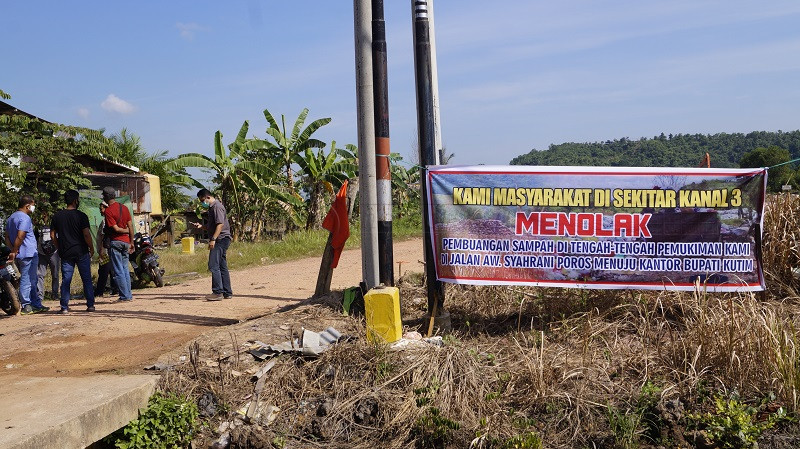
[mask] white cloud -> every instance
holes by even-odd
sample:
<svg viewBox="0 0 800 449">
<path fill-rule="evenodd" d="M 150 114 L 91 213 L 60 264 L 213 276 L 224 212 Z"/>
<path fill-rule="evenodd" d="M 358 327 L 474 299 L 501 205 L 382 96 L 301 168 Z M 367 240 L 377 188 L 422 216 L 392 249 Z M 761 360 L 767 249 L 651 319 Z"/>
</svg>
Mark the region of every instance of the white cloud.
<svg viewBox="0 0 800 449">
<path fill-rule="evenodd" d="M 84 119 L 88 118 L 90 114 L 90 110 L 89 109 L 84 107 L 81 107 L 76 110 L 77 115 L 82 118 Z"/>
<path fill-rule="evenodd" d="M 120 98 L 113 94 L 109 94 L 105 100 L 101 103 L 101 107 L 106 111 L 113 112 L 125 115 L 130 114 L 136 111 L 137 107 L 130 103 Z"/>
<path fill-rule="evenodd" d="M 198 24 L 193 22 L 189 23 L 178 22 L 175 27 L 179 30 L 181 38 L 187 41 L 192 41 L 194 38 L 196 33 L 200 31 L 205 31 L 205 29 Z"/>
</svg>

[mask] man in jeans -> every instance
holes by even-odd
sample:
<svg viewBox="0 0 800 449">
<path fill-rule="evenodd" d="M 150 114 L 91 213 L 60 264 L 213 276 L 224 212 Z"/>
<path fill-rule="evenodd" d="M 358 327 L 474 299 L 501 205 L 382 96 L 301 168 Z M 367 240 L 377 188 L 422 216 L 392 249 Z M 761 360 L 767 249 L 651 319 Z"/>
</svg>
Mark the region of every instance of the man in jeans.
<svg viewBox="0 0 800 449">
<path fill-rule="evenodd" d="M 78 210 L 79 202 L 79 193 L 75 190 L 68 190 L 64 195 L 64 200 L 67 205 L 66 209 L 58 211 L 53 217 L 50 232 L 51 238 L 57 248 L 61 264 L 62 281 L 60 291 L 60 313 L 65 314 L 69 313 L 70 287 L 76 264 L 82 281 L 88 312 L 94 312 L 94 292 L 91 271 L 91 257 L 94 252 L 88 217 L 85 213 Z"/>
<path fill-rule="evenodd" d="M 209 256 L 208 267 L 212 275 L 212 294 L 206 298 L 210 301 L 217 301 L 232 298 L 232 290 L 226 255 L 231 242 L 230 226 L 226 214 L 226 210 L 222 202 L 218 200 L 206 189 L 201 189 L 196 196 L 202 203 L 202 207 L 208 210 L 208 215 L 206 228 L 209 235 Z M 198 227 L 202 225 L 194 224 Z"/>
<path fill-rule="evenodd" d="M 102 194 L 103 199 L 108 205 L 104 213 L 106 228 L 110 234 L 111 242 L 109 254 L 119 293 L 119 301 L 132 301 L 131 282 L 129 267 L 129 254 L 133 253 L 134 249 L 132 245 L 134 234 L 134 230 L 131 215 L 127 207 L 116 201 L 116 192 L 114 187 L 103 187 Z"/>
<path fill-rule="evenodd" d="M 6 232 L 5 243 L 11 250 L 10 259 L 15 261 L 21 276 L 19 288 L 19 296 L 21 308 L 20 314 L 24 315 L 43 312 L 50 309 L 43 306 L 37 295 L 38 271 L 38 257 L 37 244 L 32 222 L 30 215 L 35 211 L 35 201 L 31 195 L 22 195 L 18 203 L 18 210 L 9 217 L 6 224 Z"/>
</svg>

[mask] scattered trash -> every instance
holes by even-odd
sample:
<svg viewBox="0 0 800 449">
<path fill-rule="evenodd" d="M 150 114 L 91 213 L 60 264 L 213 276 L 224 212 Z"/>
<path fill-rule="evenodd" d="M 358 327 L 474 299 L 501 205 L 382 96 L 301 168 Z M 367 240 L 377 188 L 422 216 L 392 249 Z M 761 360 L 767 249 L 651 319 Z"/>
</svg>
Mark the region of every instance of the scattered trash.
<svg viewBox="0 0 800 449">
<path fill-rule="evenodd" d="M 168 370 L 174 367 L 172 366 L 174 365 L 163 363 L 158 363 L 144 367 L 144 370 L 157 371 L 161 371 Z"/>
<path fill-rule="evenodd" d="M 261 421 L 263 425 L 269 425 L 273 423 L 277 418 L 280 411 L 280 407 L 273 405 L 269 405 L 266 409 L 262 415 L 262 419 Z"/>
<path fill-rule="evenodd" d="M 230 445 L 231 436 L 230 433 L 226 432 L 221 434 L 218 440 L 214 442 L 211 446 L 212 449 L 227 449 Z"/>
<path fill-rule="evenodd" d="M 429 338 L 424 338 L 417 332 L 410 332 L 404 335 L 404 337 L 390 345 L 390 350 L 413 349 L 419 349 L 431 346 L 441 347 L 445 345 L 441 336 L 437 336 Z"/>
<path fill-rule="evenodd" d="M 265 365 L 260 369 L 253 375 L 251 380 L 253 381 L 257 381 L 261 379 L 261 377 L 274 367 L 276 360 L 271 360 L 270 362 Z"/>
<path fill-rule="evenodd" d="M 275 345 L 269 345 L 259 341 L 256 341 L 257 348 L 247 351 L 258 360 L 265 360 L 277 354 L 284 353 L 294 353 L 307 356 L 318 356 L 327 349 L 331 345 L 341 340 L 342 336 L 334 327 L 328 327 L 323 332 L 319 333 L 304 329 L 301 338 Z"/>
<path fill-rule="evenodd" d="M 4 367 L 7 369 L 12 369 L 16 366 L 13 364 L 8 364 Z"/>
<path fill-rule="evenodd" d="M 217 415 L 218 398 L 210 391 L 206 391 L 200 398 L 198 402 L 199 414 L 203 417 L 211 417 Z"/>
</svg>

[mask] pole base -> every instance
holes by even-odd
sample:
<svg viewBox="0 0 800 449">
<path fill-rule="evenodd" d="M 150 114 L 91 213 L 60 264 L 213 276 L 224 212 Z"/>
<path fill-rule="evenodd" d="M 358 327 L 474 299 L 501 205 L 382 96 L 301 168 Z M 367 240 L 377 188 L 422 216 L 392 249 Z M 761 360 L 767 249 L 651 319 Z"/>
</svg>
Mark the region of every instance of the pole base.
<svg viewBox="0 0 800 449">
<path fill-rule="evenodd" d="M 452 330 L 452 323 L 450 313 L 446 311 L 442 311 L 440 315 L 434 317 L 433 322 L 433 334 L 449 334 Z M 427 331 L 427 325 L 430 321 L 430 315 L 426 315 L 424 321 Z"/>
</svg>

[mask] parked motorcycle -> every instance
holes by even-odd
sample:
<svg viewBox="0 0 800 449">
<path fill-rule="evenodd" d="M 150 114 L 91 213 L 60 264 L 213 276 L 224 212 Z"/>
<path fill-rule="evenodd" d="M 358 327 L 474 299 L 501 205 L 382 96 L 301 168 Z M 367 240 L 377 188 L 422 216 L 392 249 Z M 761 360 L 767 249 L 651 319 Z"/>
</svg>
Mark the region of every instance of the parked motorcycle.
<svg viewBox="0 0 800 449">
<path fill-rule="evenodd" d="M 2 246 L 0 249 L 0 307 L 7 315 L 16 315 L 21 310 L 17 289 L 20 276 L 19 272 L 13 262 L 7 261 L 11 251 L 8 247 Z"/>
<path fill-rule="evenodd" d="M 136 233 L 134 236 L 134 251 L 129 258 L 134 269 L 134 273 L 139 281 L 145 285 L 152 281 L 158 287 L 163 287 L 163 275 L 166 271 L 159 267 L 158 256 L 154 250 L 151 239 L 147 233 Z"/>
</svg>

